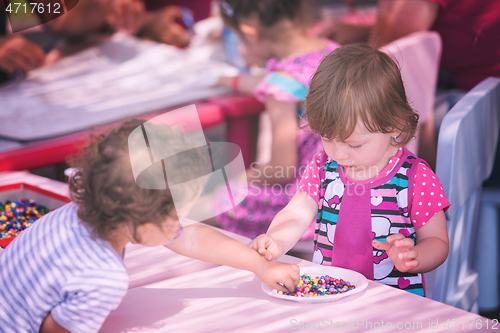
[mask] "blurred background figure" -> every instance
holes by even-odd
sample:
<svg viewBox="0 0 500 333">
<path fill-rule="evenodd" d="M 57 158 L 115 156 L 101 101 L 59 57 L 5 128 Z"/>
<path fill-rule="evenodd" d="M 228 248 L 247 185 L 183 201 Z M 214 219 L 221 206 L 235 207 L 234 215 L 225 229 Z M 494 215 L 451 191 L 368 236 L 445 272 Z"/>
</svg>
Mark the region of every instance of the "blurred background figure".
<svg viewBox="0 0 500 333">
<path fill-rule="evenodd" d="M 211 15 L 212 5 L 212 0 L 143 0 L 150 17 L 145 23 L 140 34 L 147 38 L 160 42 L 176 45 L 185 46 L 189 43 L 189 39 L 191 35 L 191 24 L 207 18 Z"/>
<path fill-rule="evenodd" d="M 146 18 L 146 13 L 144 3 L 140 0 L 114 0 L 107 2 L 100 0 L 79 1 L 74 9 L 52 21 L 45 25 L 53 32 L 59 36 L 71 39 L 80 39 L 92 34 L 99 33 L 109 33 L 117 31 L 122 31 L 127 33 L 134 34 L 141 28 Z"/>
<path fill-rule="evenodd" d="M 29 30 L 10 34 L 4 4 L 0 1 L 0 83 L 17 75 L 22 77 L 30 70 L 40 66 L 45 63 L 51 63 L 64 56 L 81 50 L 93 45 L 116 32 L 121 32 L 137 36 L 146 39 L 179 47 L 187 47 L 193 34 L 192 27 L 194 23 L 209 16 L 212 0 L 113 0 L 109 1 L 99 0 L 88 0 L 76 2 L 72 0 L 66 0 L 66 7 L 71 9 L 66 14 L 58 16 L 48 12 L 40 13 L 35 10 L 33 15 L 30 8 L 28 14 L 11 15 L 10 20 L 11 25 L 17 25 L 11 30 L 18 31 L 37 26 Z M 46 58 L 46 54 L 56 46 L 56 50 Z M 38 2 L 49 4 L 52 0 L 43 0 Z"/>
<path fill-rule="evenodd" d="M 61 36 L 74 39 L 80 39 L 90 34 L 109 33 L 120 31 L 135 35 L 158 42 L 183 47 L 188 45 L 192 33 L 191 28 L 194 23 L 209 16 L 211 7 L 211 0 L 188 0 L 184 1 L 176 0 L 114 0 L 107 2 L 100 0 L 89 0 L 79 3 L 76 8 L 53 22 L 48 22 L 48 27 L 55 33 Z"/>
<path fill-rule="evenodd" d="M 496 0 L 346 0 L 343 4 L 350 8 L 350 13 L 344 16 L 343 20 L 332 20 L 323 24 L 323 28 L 320 33 L 344 45 L 359 42 L 367 42 L 372 46 L 378 48 L 397 39 L 415 32 L 432 30 L 436 31 L 441 35 L 443 46 L 441 66 L 449 75 L 449 79 L 445 87 L 469 90 L 488 76 L 500 76 L 500 5 Z M 358 9 L 370 4 L 377 5 L 376 14 L 363 18 Z M 327 0 L 316 0 L 319 5 L 341 5 L 343 1 Z M 350 16 L 362 17 L 355 20 L 349 20 Z M 357 12 L 359 15 L 348 15 Z"/>
<path fill-rule="evenodd" d="M 227 230 L 252 238 L 266 231 L 275 215 L 285 206 L 296 191 L 297 183 L 303 170 L 316 151 L 321 148 L 321 138 L 317 135 L 301 128 L 302 104 L 308 91 L 309 81 L 322 59 L 340 45 L 324 39 L 311 36 L 306 33 L 303 17 L 303 1 L 299 0 L 244 0 L 220 0 L 220 12 L 226 25 L 239 39 L 241 56 L 247 65 L 266 66 L 266 75 L 242 75 L 234 77 L 222 77 L 218 84 L 240 92 L 253 95 L 265 105 L 267 122 L 261 122 L 259 137 L 264 133 L 268 134 L 265 144 L 257 149 L 257 155 L 263 156 L 247 170 L 248 183 L 243 183 L 238 187 L 232 187 L 232 191 L 249 191 L 246 199 L 233 209 L 219 215 L 212 221 Z M 213 206 L 227 205 L 228 201 L 222 190 L 214 199 Z M 314 224 L 305 237 L 312 238 L 314 231 Z M 261 148 L 269 153 L 262 155 Z"/>
<path fill-rule="evenodd" d="M 369 41 L 370 45 L 378 47 L 415 31 L 434 30 L 440 34 L 443 42 L 443 49 L 441 61 L 441 67 L 449 73 L 451 81 L 449 86 L 465 90 L 469 90 L 489 76 L 495 76 L 500 77 L 500 2 L 492 0 L 380 0 L 378 4 L 378 14 L 377 21 L 371 32 Z"/>
<path fill-rule="evenodd" d="M 11 38 L 4 37 L 0 37 L 0 82 L 6 79 L 8 74 L 11 74 L 17 71 L 24 73 L 41 65 L 45 58 L 45 52 L 37 45 L 29 41 L 25 38 L 21 36 L 9 37 Z"/>
<path fill-rule="evenodd" d="M 426 160 L 433 166 L 433 158 L 429 155 L 434 155 L 437 148 L 437 133 L 442 120 L 447 112 L 458 100 L 467 91 L 489 76 L 500 76 L 500 5 L 498 1 L 490 0 L 345 0 L 316 0 L 322 20 L 312 32 L 330 38 L 344 45 L 354 43 L 367 43 L 373 47 L 378 48 L 418 31 L 435 31 L 439 33 L 442 41 L 442 53 L 440 62 L 434 118 L 432 122 L 422 124 L 419 155 L 426 154 Z"/>
<path fill-rule="evenodd" d="M 0 84 L 6 80 L 11 75 L 15 72 L 25 73 L 30 70 L 39 66 L 44 62 L 45 56 L 45 52 L 37 45 L 29 41 L 25 38 L 21 36 L 15 36 L 7 37 L 7 20 L 6 13 L 3 1 L 0 4 Z"/>
</svg>

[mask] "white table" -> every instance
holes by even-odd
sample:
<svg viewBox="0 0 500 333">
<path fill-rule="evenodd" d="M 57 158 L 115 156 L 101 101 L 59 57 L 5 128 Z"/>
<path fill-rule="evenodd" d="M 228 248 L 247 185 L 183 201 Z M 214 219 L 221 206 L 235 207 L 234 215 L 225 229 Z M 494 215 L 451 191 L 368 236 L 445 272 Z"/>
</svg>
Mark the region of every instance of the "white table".
<svg viewBox="0 0 500 333">
<path fill-rule="evenodd" d="M 130 288 L 119 307 L 112 312 L 102 327 L 101 332 L 268 332 L 288 332 L 315 326 L 327 331 L 366 331 L 377 328 L 384 332 L 478 332 L 487 331 L 486 324 L 491 329 L 494 324 L 491 320 L 456 308 L 375 282 L 370 281 L 366 290 L 360 293 L 336 302 L 319 304 L 303 304 L 277 299 L 266 295 L 261 288 L 261 282 L 250 272 L 203 262 L 178 255 L 163 247 L 148 248 L 138 245 L 128 244 L 124 262 L 130 276 Z M 0 185 L 22 181 L 62 195 L 68 195 L 67 184 L 23 172 L 0 173 Z M 285 255 L 283 261 L 295 263 L 302 267 L 308 267 L 316 264 Z M 244 243 L 249 242 L 248 238 L 223 231 L 228 235 Z"/>
<path fill-rule="evenodd" d="M 154 257 L 146 258 L 138 253 L 133 257 L 134 264 L 126 258 L 125 262 L 132 278 L 131 287 L 119 307 L 112 312 L 102 327 L 101 332 L 257 332 L 292 332 L 313 325 L 324 330 L 351 331 L 363 332 L 383 326 L 385 331 L 430 332 L 477 332 L 486 331 L 486 325 L 500 329 L 498 325 L 487 318 L 369 280 L 368 288 L 359 294 L 348 297 L 336 302 L 319 304 L 303 304 L 277 299 L 267 295 L 261 290 L 262 282 L 252 273 L 223 266 L 217 266 L 182 257 L 165 248 L 150 249 L 163 258 L 154 264 Z M 286 255 L 283 261 L 299 264 L 307 273 L 307 267 L 318 265 Z M 135 287 L 140 281 L 145 282 L 147 278 L 139 279 L 137 273 L 147 275 L 148 271 L 153 273 L 148 279 L 163 278 L 155 282 Z M 234 237 L 245 243 L 249 240 L 239 236 Z"/>
<path fill-rule="evenodd" d="M 342 331 L 364 331 L 384 327 L 383 331 L 430 332 L 477 332 L 486 331 L 486 324 L 491 329 L 493 322 L 486 318 L 428 299 L 375 282 L 369 281 L 367 289 L 359 294 L 348 297 L 336 302 L 319 304 L 301 304 L 274 298 L 264 293 L 261 288 L 261 282 L 252 273 L 222 266 L 209 267 L 204 263 L 190 259 L 186 259 L 166 249 L 162 249 L 169 261 L 158 263 L 168 271 L 163 280 L 130 289 L 118 308 L 110 314 L 103 326 L 101 332 L 261 332 L 283 332 L 296 331 L 300 328 L 312 327 Z M 313 263 L 285 255 L 284 261 L 296 263 L 302 267 L 313 266 Z M 193 271 L 185 274 L 186 265 Z M 136 273 L 141 269 L 137 266 L 133 268 Z"/>
</svg>

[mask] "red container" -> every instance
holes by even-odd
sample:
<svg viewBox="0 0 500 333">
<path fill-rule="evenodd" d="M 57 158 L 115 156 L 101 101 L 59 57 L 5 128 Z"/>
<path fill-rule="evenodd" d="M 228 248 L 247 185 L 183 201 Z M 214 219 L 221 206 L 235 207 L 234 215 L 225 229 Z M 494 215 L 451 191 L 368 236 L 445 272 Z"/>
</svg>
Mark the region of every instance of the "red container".
<svg viewBox="0 0 500 333">
<path fill-rule="evenodd" d="M 50 210 L 56 209 L 71 201 L 68 197 L 55 193 L 27 183 L 20 182 L 6 185 L 0 185 L 0 201 L 3 202 L 10 200 L 12 201 L 25 198 L 34 200 L 37 205 L 42 205 L 46 207 Z M 7 237 L 9 238 L 0 239 L 0 254 L 3 250 L 1 249 L 4 248 L 16 237 Z"/>
</svg>

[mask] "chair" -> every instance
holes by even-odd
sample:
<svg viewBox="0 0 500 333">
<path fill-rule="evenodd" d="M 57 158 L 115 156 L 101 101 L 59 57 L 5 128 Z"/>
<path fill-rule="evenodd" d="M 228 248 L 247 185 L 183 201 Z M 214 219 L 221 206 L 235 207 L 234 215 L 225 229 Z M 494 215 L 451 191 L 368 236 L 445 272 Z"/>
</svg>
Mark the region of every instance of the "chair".
<svg viewBox="0 0 500 333">
<path fill-rule="evenodd" d="M 434 146 L 434 130 L 433 126 L 434 120 L 434 105 L 439 65 L 441 54 L 442 45 L 440 35 L 432 31 L 423 31 L 410 34 L 394 41 L 380 48 L 380 50 L 393 58 L 399 65 L 408 101 L 412 107 L 420 115 L 419 123 L 415 137 L 406 147 L 415 154 L 419 154 L 419 142 L 421 135 L 425 135 L 430 142 L 429 146 Z M 432 164 L 431 158 L 425 154 L 427 156 L 420 156 Z M 422 133 L 425 124 L 429 125 L 429 131 Z M 432 156 L 433 152 L 429 150 L 429 155 Z"/>
<path fill-rule="evenodd" d="M 446 214 L 450 244 L 450 252 L 445 263 L 432 272 L 425 274 L 427 296 L 435 300 L 472 312 L 478 312 L 478 298 L 481 287 L 479 281 L 484 273 L 479 269 L 479 274 L 474 269 L 474 253 L 482 250 L 480 244 L 485 234 L 493 234 L 494 230 L 483 230 L 483 226 L 479 225 L 479 216 L 483 181 L 489 177 L 493 166 L 499 127 L 500 91 L 500 78 L 488 78 L 467 93 L 444 117 L 439 134 L 436 172 L 451 205 Z M 481 257 L 491 258 L 492 253 L 475 253 Z M 485 285 L 486 289 L 492 287 Z"/>
<path fill-rule="evenodd" d="M 478 305 L 480 310 L 487 311 L 492 311 L 498 308 L 499 304 L 499 262 L 498 227 L 498 215 L 497 206 L 500 205 L 500 190 L 496 189 L 488 189 L 483 191 L 482 196 L 478 233 L 481 239 L 477 243 L 477 251 L 475 255 L 473 268 L 479 272 L 479 292 Z M 482 289 L 481 286 L 487 286 Z"/>
</svg>

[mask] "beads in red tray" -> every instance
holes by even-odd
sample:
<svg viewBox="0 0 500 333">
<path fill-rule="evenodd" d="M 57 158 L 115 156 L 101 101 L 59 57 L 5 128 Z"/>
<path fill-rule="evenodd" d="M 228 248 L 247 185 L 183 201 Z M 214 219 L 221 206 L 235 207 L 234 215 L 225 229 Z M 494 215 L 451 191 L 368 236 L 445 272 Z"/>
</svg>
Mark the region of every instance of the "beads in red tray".
<svg viewBox="0 0 500 333">
<path fill-rule="evenodd" d="M 0 202 L 0 239 L 17 236 L 20 232 L 30 226 L 38 219 L 50 211 L 48 208 L 36 204 L 33 200 L 25 199 L 21 199 L 13 201 L 7 201 L 4 203 Z"/>
<path fill-rule="evenodd" d="M 298 297 L 307 297 L 320 296 L 333 295 L 337 294 L 344 293 L 351 290 L 357 288 L 347 281 L 342 279 L 338 279 L 331 277 L 327 275 L 318 277 L 313 277 L 309 275 L 301 275 L 301 279 L 298 285 L 287 295 Z"/>
</svg>

